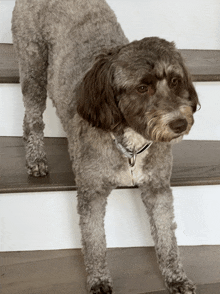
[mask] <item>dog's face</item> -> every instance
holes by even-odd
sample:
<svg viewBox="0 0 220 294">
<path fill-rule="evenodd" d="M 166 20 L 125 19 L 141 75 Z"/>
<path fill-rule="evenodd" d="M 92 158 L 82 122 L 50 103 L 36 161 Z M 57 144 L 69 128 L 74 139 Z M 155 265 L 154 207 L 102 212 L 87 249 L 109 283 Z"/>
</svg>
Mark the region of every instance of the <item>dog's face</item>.
<svg viewBox="0 0 220 294">
<path fill-rule="evenodd" d="M 146 38 L 142 40 L 134 42 L 105 54 L 101 55 L 90 71 L 86 75 L 78 91 L 78 111 L 80 115 L 94 126 L 110 131 L 116 128 L 130 127 L 149 140 L 160 142 L 168 142 L 189 132 L 193 124 L 193 114 L 196 110 L 198 102 L 198 98 L 195 90 L 180 54 L 175 48 L 174 44 L 158 38 Z"/>
</svg>

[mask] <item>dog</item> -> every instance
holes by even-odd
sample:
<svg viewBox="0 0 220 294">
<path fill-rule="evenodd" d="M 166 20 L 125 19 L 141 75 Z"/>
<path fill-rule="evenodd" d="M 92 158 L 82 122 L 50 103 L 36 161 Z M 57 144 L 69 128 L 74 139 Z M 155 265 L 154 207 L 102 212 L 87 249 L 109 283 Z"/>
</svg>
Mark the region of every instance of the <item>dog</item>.
<svg viewBox="0 0 220 294">
<path fill-rule="evenodd" d="M 44 125 L 42 116 L 46 106 L 47 95 L 51 98 L 67 135 L 69 152 L 78 189 L 78 209 L 82 239 L 82 248 L 87 274 L 88 290 L 90 294 L 113 294 L 113 284 L 106 262 L 106 243 L 104 227 L 104 219 L 108 195 L 118 186 L 136 186 L 140 188 L 142 199 L 150 219 L 151 230 L 159 266 L 169 293 L 195 294 L 195 284 L 187 278 L 180 260 L 175 234 L 176 225 L 174 221 L 173 198 L 170 186 L 170 179 L 172 167 L 172 144 L 181 140 L 184 135 L 188 134 L 194 122 L 193 116 L 199 103 L 198 97 L 183 59 L 173 43 L 157 37 L 151 37 L 129 43 L 118 22 L 113 11 L 104 0 L 17 0 L 13 13 L 12 23 L 13 43 L 19 61 L 20 79 L 25 109 L 23 129 L 26 152 L 26 161 L 28 174 L 36 177 L 48 174 L 48 166 L 43 141 L 43 133 Z"/>
</svg>

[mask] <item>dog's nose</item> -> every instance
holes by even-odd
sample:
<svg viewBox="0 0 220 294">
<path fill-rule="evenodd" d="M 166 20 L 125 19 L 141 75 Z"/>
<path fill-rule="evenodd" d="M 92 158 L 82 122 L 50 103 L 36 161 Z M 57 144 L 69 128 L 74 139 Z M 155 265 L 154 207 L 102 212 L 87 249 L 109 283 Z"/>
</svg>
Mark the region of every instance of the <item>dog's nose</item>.
<svg viewBox="0 0 220 294">
<path fill-rule="evenodd" d="M 177 134 L 181 133 L 186 130 L 188 124 L 186 119 L 177 119 L 173 121 L 169 124 L 169 126 L 173 132 L 174 131 L 175 133 L 179 133 Z"/>
</svg>

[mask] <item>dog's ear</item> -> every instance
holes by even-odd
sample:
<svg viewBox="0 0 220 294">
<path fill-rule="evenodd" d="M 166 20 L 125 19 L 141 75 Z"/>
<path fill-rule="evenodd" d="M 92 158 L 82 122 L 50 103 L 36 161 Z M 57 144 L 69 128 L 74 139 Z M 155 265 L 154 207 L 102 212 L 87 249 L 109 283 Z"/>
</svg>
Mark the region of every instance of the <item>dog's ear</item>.
<svg viewBox="0 0 220 294">
<path fill-rule="evenodd" d="M 93 66 L 86 74 L 82 82 L 78 88 L 77 93 L 77 111 L 79 115 L 89 122 L 93 126 L 98 127 L 104 130 L 111 130 L 122 121 L 122 115 L 116 103 L 114 87 L 113 86 L 114 73 L 113 60 L 113 56 L 115 53 L 110 52 L 107 54 L 103 54 L 98 57 L 97 60 Z"/>
<path fill-rule="evenodd" d="M 187 70 L 187 80 L 189 96 L 189 100 L 191 101 L 192 105 L 193 112 L 196 112 L 198 105 L 199 107 L 201 106 L 199 101 L 197 93 L 194 86 L 192 82 L 192 80 L 191 76 Z"/>
<path fill-rule="evenodd" d="M 193 84 L 191 75 L 185 65 L 183 61 L 182 62 L 182 66 L 184 71 L 186 82 L 186 86 L 189 93 L 189 100 L 191 101 L 192 105 L 193 112 L 196 112 L 198 105 L 200 108 L 200 104 L 197 93 Z"/>
</svg>

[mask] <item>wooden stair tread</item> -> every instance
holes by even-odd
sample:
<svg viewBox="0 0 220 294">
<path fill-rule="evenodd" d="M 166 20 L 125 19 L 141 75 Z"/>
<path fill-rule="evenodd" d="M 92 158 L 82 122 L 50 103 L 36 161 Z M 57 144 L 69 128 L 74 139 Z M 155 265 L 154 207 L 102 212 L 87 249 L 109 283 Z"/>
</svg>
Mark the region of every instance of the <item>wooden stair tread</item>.
<svg viewBox="0 0 220 294">
<path fill-rule="evenodd" d="M 196 81 L 200 82 L 205 81 L 220 81 L 220 50 L 180 50 L 181 53 L 186 62 L 187 66 L 189 70 L 192 75 L 193 81 Z"/>
<path fill-rule="evenodd" d="M 13 49 L 13 45 L 11 44 L 0 44 L 0 83 L 19 83 L 19 76 L 18 63 Z"/>
<path fill-rule="evenodd" d="M 36 178 L 27 175 L 25 167 L 25 151 L 21 137 L 0 137 L 0 151 L 1 163 L 0 186 L 0 193 L 32 192 L 53 191 L 63 191 L 76 190 L 76 186 L 67 149 L 67 138 L 45 138 L 45 144 L 49 165 L 49 169 L 50 173 L 46 177 Z M 213 185 L 220 184 L 220 141 L 184 141 L 173 146 L 174 161 L 171 182 L 171 186 Z M 129 188 L 127 187 L 119 187 L 122 188 Z"/>
<path fill-rule="evenodd" d="M 180 50 L 193 77 L 193 81 L 220 81 L 220 50 L 188 50 L 184 49 Z M 0 83 L 19 83 L 19 76 L 18 65 L 13 48 L 13 44 L 0 44 Z"/>
<path fill-rule="evenodd" d="M 13 294 L 18 293 L 27 294 L 31 293 L 46 294 L 62 293 L 87 294 L 86 287 L 86 276 L 82 253 L 80 249 L 71 249 L 66 250 L 29 251 L 21 252 L 1 252 L 0 255 L 1 264 L 0 268 L 1 272 L 1 285 L 2 293 L 8 293 Z M 145 248 L 140 247 L 136 248 L 115 248 L 107 250 L 107 256 L 108 266 L 112 276 L 114 285 L 114 294 L 120 294 L 130 293 L 133 294 L 169 294 L 165 289 L 163 280 L 157 264 L 154 248 L 150 247 Z M 220 284 L 220 279 L 219 275 L 220 267 L 220 246 L 192 246 L 188 247 L 180 247 L 181 257 L 187 274 L 197 285 L 197 294 L 219 294 Z"/>
</svg>

